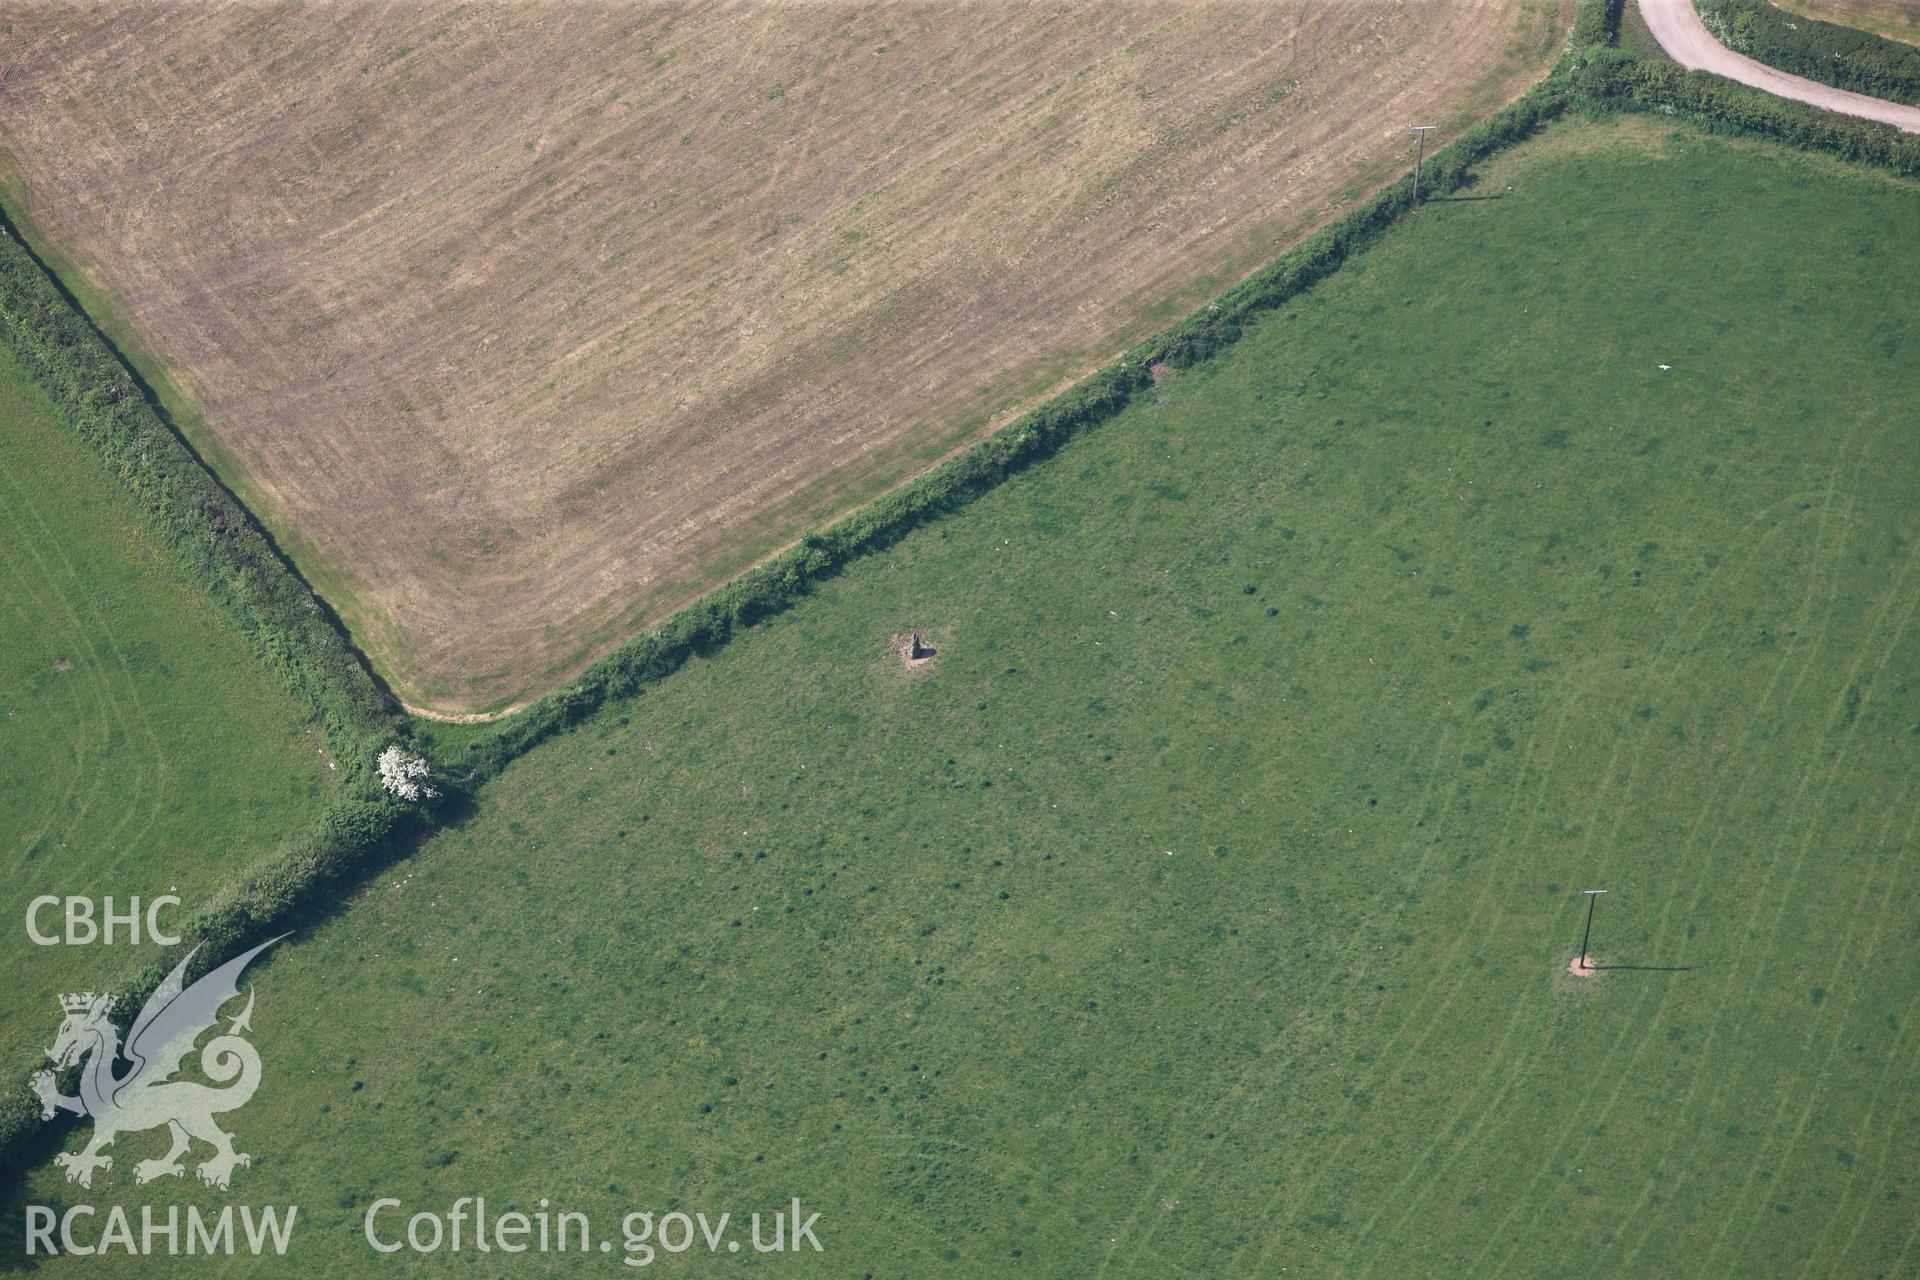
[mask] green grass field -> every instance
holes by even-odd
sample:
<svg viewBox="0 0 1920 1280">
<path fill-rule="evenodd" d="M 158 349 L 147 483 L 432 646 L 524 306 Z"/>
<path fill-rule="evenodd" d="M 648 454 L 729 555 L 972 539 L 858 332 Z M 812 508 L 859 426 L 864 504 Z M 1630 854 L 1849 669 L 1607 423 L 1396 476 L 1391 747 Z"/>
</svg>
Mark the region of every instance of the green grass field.
<svg viewBox="0 0 1920 1280">
<path fill-rule="evenodd" d="M 56 419 L 50 402 L 0 352 L 0 759 L 0 882 L 6 886 L 0 964 L 10 979 L 0 1001 L 0 1070 L 11 1087 L 36 1062 L 61 1022 L 55 994 L 108 982 L 139 954 L 126 947 L 41 947 L 30 942 L 24 920 L 29 901 L 43 894 L 115 897 L 116 907 L 175 891 L 184 903 L 161 921 L 177 929 L 226 877 L 304 827 L 331 790 L 324 765 L 290 701 L 273 687 L 210 601 L 169 564 L 130 500 Z M 57 910 L 40 917 L 42 930 L 61 931 Z"/>
<path fill-rule="evenodd" d="M 773 1264 L 794 1274 L 889 1277 L 1906 1275 L 1915 1265 L 1916 800 L 1920 800 L 1916 398 L 1920 398 L 1920 189 L 1812 157 L 1635 120 L 1560 125 L 1490 167 L 1475 198 L 1435 204 L 1211 365 L 1167 379 L 1149 402 L 591 725 L 531 753 L 485 790 L 477 817 L 435 840 L 257 973 L 265 1086 L 232 1124 L 254 1159 L 226 1198 L 185 1183 L 137 1190 L 121 1172 L 88 1202 L 301 1205 L 290 1275 L 360 1277 L 393 1269 L 361 1241 L 361 1214 L 377 1196 L 436 1211 L 477 1192 L 499 1209 L 581 1209 L 614 1241 L 625 1210 L 770 1211 L 799 1195 L 826 1251 Z M 619 1254 L 504 1259 L 441 1253 L 429 1260 L 459 1274 L 616 1273 Z M 1570 976 L 1586 887 L 1611 887 L 1596 928 L 1597 978 Z M 909 674 L 883 646 L 917 624 L 941 653 Z M 665 1271 L 725 1275 L 764 1260 L 695 1249 Z M 55 1206 L 79 1196 L 43 1169 L 27 1196 Z"/>
</svg>

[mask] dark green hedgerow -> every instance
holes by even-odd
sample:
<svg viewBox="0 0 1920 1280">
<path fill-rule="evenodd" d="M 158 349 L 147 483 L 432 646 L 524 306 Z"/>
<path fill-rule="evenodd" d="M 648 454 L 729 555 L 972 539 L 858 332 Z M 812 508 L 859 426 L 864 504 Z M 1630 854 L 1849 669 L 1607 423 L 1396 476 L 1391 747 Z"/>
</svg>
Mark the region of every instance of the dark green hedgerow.
<svg viewBox="0 0 1920 1280">
<path fill-rule="evenodd" d="M 1706 72 L 1685 70 L 1672 63 L 1639 58 L 1621 49 L 1593 49 L 1574 73 L 1574 88 L 1584 103 L 1617 109 L 1679 112 L 1712 131 L 1757 135 L 1881 167 L 1906 176 L 1920 176 L 1920 135 L 1906 133 L 1891 126 L 1826 111 L 1777 97 Z"/>
<path fill-rule="evenodd" d="M 217 894 L 182 930 L 182 948 L 194 951 L 187 975 L 189 982 L 254 944 L 300 927 L 345 889 L 391 859 L 433 819 L 431 814 L 383 797 L 337 800 L 323 812 L 313 829 L 274 854 L 255 863 Z M 16 1174 L 28 1168 L 45 1145 L 57 1139 L 74 1121 L 63 1114 L 57 1123 L 45 1122 L 24 1075 L 0 1095 L 0 1169 Z M 118 975 L 104 985 L 118 994 L 114 1017 L 124 1035 L 140 1008 L 182 953 L 171 953 L 136 970 Z M 76 1082 L 71 1077 L 62 1083 L 69 1092 Z"/>
<path fill-rule="evenodd" d="M 1710 30 L 1727 46 L 1783 71 L 1857 93 L 1912 105 L 1920 105 L 1920 48 L 1855 28 L 1789 14 L 1762 0 L 1698 0 L 1699 13 Z"/>
</svg>

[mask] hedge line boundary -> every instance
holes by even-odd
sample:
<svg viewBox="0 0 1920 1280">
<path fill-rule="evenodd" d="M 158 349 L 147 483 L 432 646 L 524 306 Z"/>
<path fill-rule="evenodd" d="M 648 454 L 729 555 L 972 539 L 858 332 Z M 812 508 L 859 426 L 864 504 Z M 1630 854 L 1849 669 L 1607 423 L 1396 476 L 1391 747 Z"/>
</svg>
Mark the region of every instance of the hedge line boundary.
<svg viewBox="0 0 1920 1280">
<path fill-rule="evenodd" d="M 1841 89 L 1907 105 L 1920 105 L 1920 47 L 1884 37 L 1869 30 L 1792 14 L 1764 0 L 1697 0 L 1696 6 L 1704 23 L 1724 45 L 1777 69 Z"/>
<path fill-rule="evenodd" d="M 1149 368 L 1160 361 L 1180 369 L 1210 359 L 1238 341 L 1250 320 L 1287 302 L 1326 278 L 1414 208 L 1411 175 L 1398 179 L 1232 287 L 1213 302 L 1144 341 L 1039 407 L 850 515 L 800 541 L 703 596 L 635 639 L 625 642 L 565 685 L 519 710 L 448 763 L 460 784 L 476 790 L 534 746 L 589 719 L 604 706 L 632 697 L 697 655 L 712 652 L 742 630 L 789 607 L 852 560 L 892 545 L 915 528 L 934 522 L 1058 451 L 1067 442 L 1116 416 L 1153 383 Z M 1419 204 L 1471 185 L 1471 166 L 1535 133 L 1569 105 L 1566 61 L 1514 102 L 1472 126 L 1429 158 L 1423 170 Z M 1586 7 L 1618 12 L 1618 0 L 1593 0 Z"/>
<path fill-rule="evenodd" d="M 1884 169 L 1905 177 L 1920 177 L 1920 136 L 1889 125 L 1832 112 L 1773 95 L 1705 71 L 1683 69 L 1669 60 L 1640 57 L 1624 49 L 1599 46 L 1584 51 L 1571 79 L 1579 103 L 1596 108 L 1681 115 L 1710 132 L 1761 137 Z"/>
<path fill-rule="evenodd" d="M 162 418 L 128 365 L 0 212 L 0 341 L 54 403 L 60 419 L 129 492 L 173 562 L 214 599 L 262 664 L 322 734 L 352 780 L 372 767 L 353 750 L 363 742 L 391 736 L 400 728 L 393 706 L 326 607 L 279 553 L 268 534 Z"/>
<path fill-rule="evenodd" d="M 195 948 L 193 977 L 313 912 L 327 889 L 351 883 L 396 854 L 428 815 L 385 797 L 377 782 L 374 758 L 383 745 L 408 734 L 407 724 L 326 607 L 280 554 L 263 528 L 165 421 L 131 368 L 0 211 L 0 343 L 52 402 L 58 418 L 131 496 L 166 556 L 188 581 L 206 592 L 307 722 L 316 726 L 341 772 L 339 790 L 306 831 L 228 879 L 181 931 L 182 945 Z M 43 1122 L 24 1072 L 0 1096 L 0 1169 L 24 1173 L 29 1156 L 66 1131 L 68 1123 Z M 109 988 L 126 994 L 115 1009 L 123 1030 L 174 961 L 155 959 L 121 972 Z"/>
<path fill-rule="evenodd" d="M 1608 47 L 1617 43 L 1624 4 L 1628 0 L 1579 0 L 1572 24 L 1570 47 L 1577 55 L 1578 51 L 1596 47 Z"/>
</svg>

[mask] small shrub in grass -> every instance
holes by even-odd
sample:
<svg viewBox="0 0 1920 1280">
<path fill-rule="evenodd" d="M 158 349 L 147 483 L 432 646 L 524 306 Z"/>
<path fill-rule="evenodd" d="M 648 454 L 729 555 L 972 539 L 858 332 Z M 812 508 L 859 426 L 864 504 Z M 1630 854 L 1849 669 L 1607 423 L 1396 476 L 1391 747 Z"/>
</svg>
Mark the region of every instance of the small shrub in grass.
<svg viewBox="0 0 1920 1280">
<path fill-rule="evenodd" d="M 428 761 L 422 757 L 406 751 L 396 744 L 386 748 L 378 757 L 378 770 L 383 787 L 390 793 L 403 800 L 414 803 L 437 798 L 440 792 L 432 784 L 432 768 Z"/>
</svg>

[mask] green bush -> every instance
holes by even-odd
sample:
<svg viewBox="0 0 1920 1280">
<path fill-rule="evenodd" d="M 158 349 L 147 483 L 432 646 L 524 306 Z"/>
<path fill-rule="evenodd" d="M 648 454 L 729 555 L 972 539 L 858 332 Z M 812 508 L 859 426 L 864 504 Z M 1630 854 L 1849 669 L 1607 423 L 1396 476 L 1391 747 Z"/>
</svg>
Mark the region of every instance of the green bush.
<svg viewBox="0 0 1920 1280">
<path fill-rule="evenodd" d="M 1583 0 L 1576 7 L 1572 26 L 1571 43 L 1576 50 L 1613 45 L 1617 39 L 1623 0 Z"/>
</svg>

